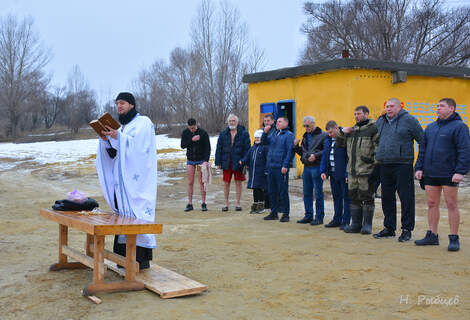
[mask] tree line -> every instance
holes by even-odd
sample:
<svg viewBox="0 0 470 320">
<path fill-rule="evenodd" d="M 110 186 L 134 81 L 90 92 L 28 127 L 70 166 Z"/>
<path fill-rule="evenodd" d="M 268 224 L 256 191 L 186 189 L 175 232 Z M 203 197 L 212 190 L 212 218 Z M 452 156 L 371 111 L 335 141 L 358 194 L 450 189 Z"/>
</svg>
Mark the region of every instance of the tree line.
<svg viewBox="0 0 470 320">
<path fill-rule="evenodd" d="M 228 1 L 202 0 L 190 27 L 191 41 L 186 47 L 173 48 L 167 60 L 159 59 L 138 73 L 130 88 L 135 94 L 139 111 L 152 119 L 159 128 L 170 128 L 175 125 L 183 125 L 190 116 L 198 119 L 209 133 L 216 133 L 224 127 L 228 114 L 234 113 L 239 116 L 242 124 L 247 124 L 248 94 L 246 85 L 241 81 L 244 74 L 260 71 L 264 65 L 264 54 L 248 36 L 248 27 L 241 17 L 239 10 Z M 437 65 L 470 66 L 470 6 L 446 8 L 442 0 L 330 0 L 322 3 L 304 2 L 303 8 L 306 18 L 300 31 L 306 35 L 307 43 L 300 53 L 299 64 L 308 64 L 338 58 L 343 50 L 347 50 L 352 58 L 369 59 Z M 0 120 L 0 139 L 12 139 L 39 128 L 50 128 L 58 125 L 66 127 L 74 133 L 105 110 L 115 114 L 114 101 L 110 100 L 101 105 L 97 104 L 97 95 L 78 66 L 74 66 L 70 72 L 66 83 L 57 87 L 50 85 L 51 76 L 44 71 L 51 58 L 51 52 L 44 46 L 35 30 L 32 18 L 19 18 L 12 15 L 0 18 L 0 110 L 4 116 Z"/>
</svg>

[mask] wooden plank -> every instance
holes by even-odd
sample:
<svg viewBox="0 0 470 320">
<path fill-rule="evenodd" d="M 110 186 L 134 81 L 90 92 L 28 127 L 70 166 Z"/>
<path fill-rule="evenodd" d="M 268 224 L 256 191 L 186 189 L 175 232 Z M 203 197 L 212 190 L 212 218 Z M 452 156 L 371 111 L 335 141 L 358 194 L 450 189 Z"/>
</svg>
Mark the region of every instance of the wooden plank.
<svg viewBox="0 0 470 320">
<path fill-rule="evenodd" d="M 83 254 L 77 250 L 70 247 L 64 245 L 63 247 L 62 245 L 62 252 L 66 255 L 83 264 L 92 269 L 94 268 L 94 262 L 93 258 L 90 257 L 84 254 Z M 106 272 L 106 265 L 104 269 Z"/>
<path fill-rule="evenodd" d="M 97 293 L 104 292 L 115 292 L 132 291 L 136 291 L 145 289 L 144 284 L 140 282 L 136 281 L 131 282 L 127 281 L 119 281 L 121 282 L 97 283 L 93 283 L 86 287 L 82 291 L 84 296 L 92 296 Z"/>
<path fill-rule="evenodd" d="M 122 266 L 125 266 L 126 262 L 126 258 L 125 257 L 105 249 L 104 250 L 104 258 L 112 261 Z M 136 260 L 135 264 L 136 272 L 139 272 L 139 264 Z M 93 253 L 93 244 L 91 244 L 90 247 L 90 252 Z"/>
<path fill-rule="evenodd" d="M 68 242 L 68 227 L 61 224 L 59 224 L 59 250 L 58 265 L 62 265 L 67 263 L 67 257 L 63 252 L 63 246 L 67 246 Z"/>
<path fill-rule="evenodd" d="M 101 304 L 102 302 L 102 300 L 95 296 L 86 296 L 87 298 L 96 304 Z"/>
<path fill-rule="evenodd" d="M 197 294 L 207 290 L 207 286 L 170 270 L 154 264 L 150 267 L 152 268 L 141 271 L 138 275 L 137 273 L 135 278 L 145 284 L 145 288 L 160 295 L 161 298 L 170 298 L 195 294 Z M 121 269 L 117 268 L 116 264 L 106 259 L 105 263 L 109 269 L 124 277 L 125 275 L 125 271 Z"/>
</svg>

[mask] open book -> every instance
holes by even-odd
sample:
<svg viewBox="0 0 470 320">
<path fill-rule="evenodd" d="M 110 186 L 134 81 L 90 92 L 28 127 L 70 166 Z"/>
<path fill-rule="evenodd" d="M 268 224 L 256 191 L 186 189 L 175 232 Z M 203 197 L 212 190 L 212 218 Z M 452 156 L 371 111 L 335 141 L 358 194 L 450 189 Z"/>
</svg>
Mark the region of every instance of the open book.
<svg viewBox="0 0 470 320">
<path fill-rule="evenodd" d="M 112 128 L 116 130 L 120 128 L 121 125 L 107 112 L 106 111 L 101 117 L 96 120 L 92 120 L 89 124 L 96 132 L 100 137 L 104 138 L 103 134 L 102 136 L 102 131 L 108 131 L 105 125 L 107 125 Z"/>
</svg>

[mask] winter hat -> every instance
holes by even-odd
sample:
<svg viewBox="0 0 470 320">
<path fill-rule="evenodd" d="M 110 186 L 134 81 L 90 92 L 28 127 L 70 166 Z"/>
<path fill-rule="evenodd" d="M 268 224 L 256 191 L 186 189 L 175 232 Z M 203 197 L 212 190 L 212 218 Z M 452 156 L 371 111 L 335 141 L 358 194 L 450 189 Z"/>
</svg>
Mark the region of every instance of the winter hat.
<svg viewBox="0 0 470 320">
<path fill-rule="evenodd" d="M 261 138 L 263 134 L 263 130 L 259 129 L 260 130 L 256 130 L 254 134 L 254 138 Z"/>
<path fill-rule="evenodd" d="M 136 106 L 135 98 L 134 97 L 131 93 L 127 92 L 123 92 L 119 93 L 116 99 L 116 101 L 119 100 L 123 100 L 134 106 Z"/>
</svg>

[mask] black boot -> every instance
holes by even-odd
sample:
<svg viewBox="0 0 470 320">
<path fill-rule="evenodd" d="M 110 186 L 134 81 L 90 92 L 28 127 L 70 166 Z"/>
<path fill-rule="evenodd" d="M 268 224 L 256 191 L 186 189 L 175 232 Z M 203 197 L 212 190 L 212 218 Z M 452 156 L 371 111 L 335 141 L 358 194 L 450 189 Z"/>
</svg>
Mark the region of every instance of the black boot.
<svg viewBox="0 0 470 320">
<path fill-rule="evenodd" d="M 278 220 L 278 214 L 276 213 L 271 212 L 269 215 L 264 217 L 263 219 L 266 220 Z"/>
<path fill-rule="evenodd" d="M 362 223 L 362 207 L 358 205 L 354 204 L 350 204 L 351 217 L 351 221 L 352 219 L 351 225 L 347 226 L 344 227 L 344 232 L 349 233 L 358 233 L 361 231 Z"/>
<path fill-rule="evenodd" d="M 430 245 L 439 245 L 439 239 L 438 234 L 434 234 L 431 230 L 428 230 L 426 233 L 425 237 L 423 239 L 417 240 L 416 239 L 415 244 L 419 246 Z"/>
<path fill-rule="evenodd" d="M 448 235 L 449 239 L 448 251 L 459 251 L 460 246 L 459 245 L 459 236 L 457 235 Z"/>
<path fill-rule="evenodd" d="M 372 225 L 374 212 L 375 206 L 374 204 L 370 205 L 371 204 L 367 205 L 363 205 L 362 211 L 363 215 L 363 223 L 362 227 L 360 231 L 361 234 L 371 234 L 372 230 Z"/>
</svg>

